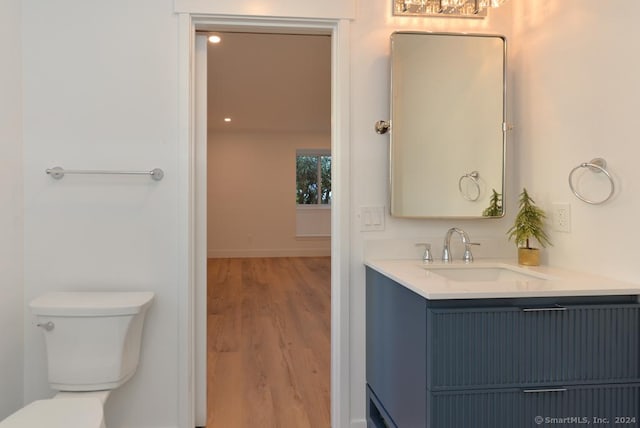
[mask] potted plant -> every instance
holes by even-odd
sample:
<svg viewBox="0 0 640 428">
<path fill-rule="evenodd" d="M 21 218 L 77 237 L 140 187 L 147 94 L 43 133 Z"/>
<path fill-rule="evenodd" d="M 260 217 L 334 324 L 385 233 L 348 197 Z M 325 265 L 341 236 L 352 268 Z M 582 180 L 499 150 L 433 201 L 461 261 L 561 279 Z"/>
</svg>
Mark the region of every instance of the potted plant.
<svg viewBox="0 0 640 428">
<path fill-rule="evenodd" d="M 544 221 L 546 218 L 544 211 L 535 205 L 535 202 L 529 195 L 524 187 L 519 200 L 519 211 L 515 219 L 514 225 L 507 231 L 509 240 L 514 239 L 518 249 L 518 263 L 523 265 L 532 266 L 538 266 L 540 263 L 539 249 L 532 247 L 530 241 L 533 237 L 543 248 L 548 245 L 552 245 L 547 235 L 544 230 Z"/>
</svg>

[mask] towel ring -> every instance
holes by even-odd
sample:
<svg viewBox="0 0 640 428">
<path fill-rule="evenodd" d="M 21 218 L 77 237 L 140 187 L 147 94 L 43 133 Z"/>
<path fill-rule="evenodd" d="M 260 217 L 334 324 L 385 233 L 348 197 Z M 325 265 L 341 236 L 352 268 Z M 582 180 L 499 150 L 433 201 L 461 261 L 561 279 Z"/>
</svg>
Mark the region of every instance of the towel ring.
<svg viewBox="0 0 640 428">
<path fill-rule="evenodd" d="M 613 195 L 615 191 L 615 184 L 613 179 L 609 172 L 606 169 L 606 161 L 602 158 L 594 158 L 589 162 L 580 164 L 571 170 L 568 180 L 570 188 L 577 198 L 589 204 L 596 205 L 602 204 L 610 199 Z M 596 173 L 604 173 L 609 180 L 611 187 L 609 195 L 601 201 L 596 201 L 590 200 L 582 196 L 574 187 L 572 178 L 574 173 L 580 168 L 587 168 Z"/>
<path fill-rule="evenodd" d="M 458 184 L 459 190 L 462 196 L 465 200 L 472 201 L 477 201 L 480 196 L 481 191 L 479 181 L 478 182 L 479 175 L 478 171 L 472 171 L 472 172 L 462 175 L 459 180 Z M 477 194 L 473 197 L 469 196 L 467 192 L 463 191 L 462 184 L 465 179 L 471 180 L 475 186 Z"/>
</svg>

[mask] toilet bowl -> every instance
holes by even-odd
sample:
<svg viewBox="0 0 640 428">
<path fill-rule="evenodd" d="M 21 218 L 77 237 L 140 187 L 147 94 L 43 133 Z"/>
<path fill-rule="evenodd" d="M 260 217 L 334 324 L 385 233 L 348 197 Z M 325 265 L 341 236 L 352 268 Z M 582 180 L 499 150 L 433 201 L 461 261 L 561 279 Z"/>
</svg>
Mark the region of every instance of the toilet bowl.
<svg viewBox="0 0 640 428">
<path fill-rule="evenodd" d="M 135 373 L 139 360 L 143 324 L 146 312 L 155 294 L 148 292 L 63 292 L 45 294 L 33 300 L 29 305 L 37 320 L 37 326 L 41 328 L 45 336 L 47 355 L 49 385 L 59 391 L 54 398 L 34 401 L 0 422 L 0 428 L 106 428 L 103 408 L 111 392 L 129 380 Z"/>
</svg>

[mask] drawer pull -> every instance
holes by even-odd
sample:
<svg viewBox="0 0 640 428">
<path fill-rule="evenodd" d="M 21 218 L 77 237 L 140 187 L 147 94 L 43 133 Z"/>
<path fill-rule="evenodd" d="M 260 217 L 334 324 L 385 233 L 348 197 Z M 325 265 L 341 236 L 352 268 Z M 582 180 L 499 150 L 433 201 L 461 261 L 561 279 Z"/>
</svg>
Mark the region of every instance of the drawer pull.
<svg viewBox="0 0 640 428">
<path fill-rule="evenodd" d="M 526 389 L 522 391 L 525 393 L 541 393 L 560 392 L 566 392 L 568 388 L 548 388 L 544 389 Z"/>
<path fill-rule="evenodd" d="M 555 307 L 534 308 L 522 308 L 523 312 L 541 312 L 560 311 L 566 311 L 567 309 L 566 307 L 558 306 L 553 306 Z"/>
</svg>

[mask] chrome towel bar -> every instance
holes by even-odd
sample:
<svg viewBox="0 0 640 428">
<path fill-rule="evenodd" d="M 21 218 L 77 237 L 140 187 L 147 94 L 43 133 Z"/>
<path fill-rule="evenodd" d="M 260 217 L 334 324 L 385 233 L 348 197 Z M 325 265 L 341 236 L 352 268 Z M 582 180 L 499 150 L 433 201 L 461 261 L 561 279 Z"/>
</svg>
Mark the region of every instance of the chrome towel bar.
<svg viewBox="0 0 640 428">
<path fill-rule="evenodd" d="M 164 173 L 162 169 L 158 168 L 148 171 L 122 171 L 100 170 L 66 170 L 61 167 L 54 167 L 46 170 L 45 172 L 56 179 L 62 179 L 67 174 L 92 174 L 123 175 L 149 175 L 153 180 L 160 181 L 164 177 Z"/>
</svg>

